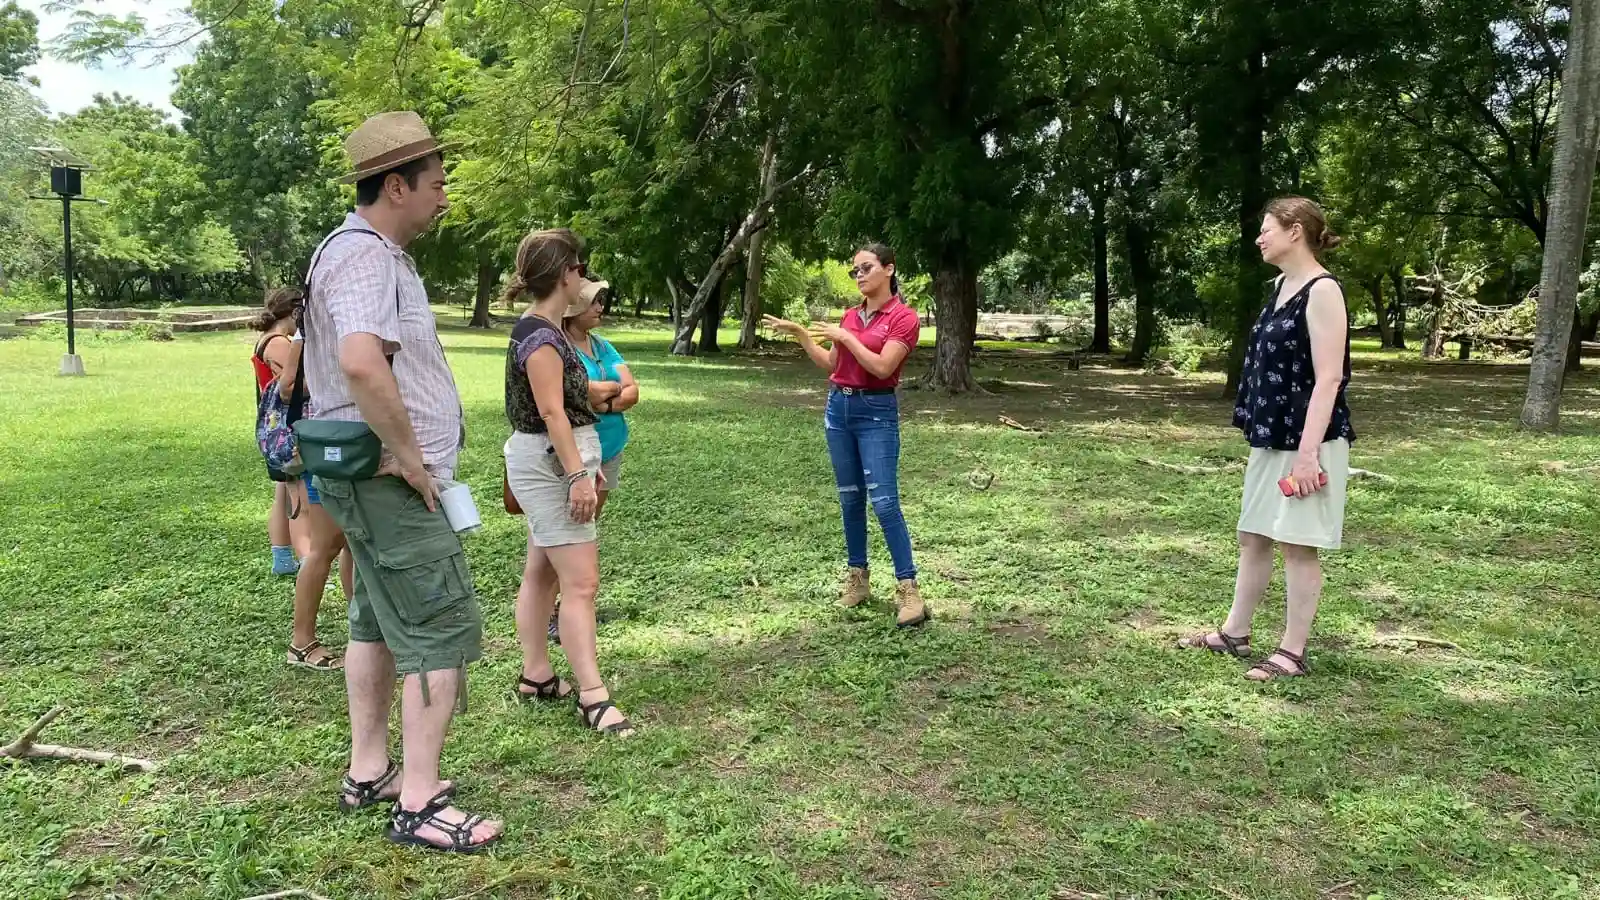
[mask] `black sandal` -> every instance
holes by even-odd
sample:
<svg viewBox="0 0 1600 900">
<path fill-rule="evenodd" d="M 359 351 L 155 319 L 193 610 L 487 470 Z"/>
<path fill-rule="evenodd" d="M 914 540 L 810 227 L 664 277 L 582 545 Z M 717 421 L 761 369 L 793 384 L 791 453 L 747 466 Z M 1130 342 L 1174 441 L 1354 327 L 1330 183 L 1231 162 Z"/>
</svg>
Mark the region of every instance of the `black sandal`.
<svg viewBox="0 0 1600 900">
<path fill-rule="evenodd" d="M 1247 673 L 1248 678 L 1250 672 L 1261 671 L 1268 674 L 1264 677 L 1250 679 L 1259 682 L 1266 682 L 1280 678 L 1304 677 L 1310 673 L 1309 667 L 1303 655 L 1296 654 L 1279 647 L 1266 659 L 1252 667 Z M 1271 656 L 1281 656 L 1294 664 L 1295 670 L 1290 670 L 1273 660 Z"/>
<path fill-rule="evenodd" d="M 382 791 L 394 782 L 402 770 L 391 759 L 384 773 L 377 778 L 367 781 L 360 782 L 353 780 L 347 773 L 343 779 L 338 804 L 339 811 L 348 813 L 395 801 L 399 795 L 383 797 Z M 446 787 L 440 792 L 440 796 L 454 796 L 457 787 L 452 783 L 448 783 Z M 357 798 L 351 802 L 349 795 L 353 795 Z"/>
<path fill-rule="evenodd" d="M 617 709 L 616 705 L 610 698 L 585 705 L 580 698 L 577 702 L 578 710 L 587 727 L 602 734 L 626 737 L 635 732 L 631 722 L 625 716 L 621 721 L 602 727 L 598 724 L 608 710 Z"/>
<path fill-rule="evenodd" d="M 484 816 L 472 814 L 459 824 L 448 823 L 438 818 L 439 813 L 451 806 L 451 793 L 446 791 L 434 796 L 423 809 L 414 812 L 405 810 L 396 802 L 386 838 L 399 844 L 446 852 L 473 854 L 481 851 L 498 841 L 502 834 L 497 834 L 479 843 L 472 843 L 472 831 L 486 820 Z M 420 828 L 432 826 L 451 840 L 449 845 L 436 844 L 416 835 Z"/>
<path fill-rule="evenodd" d="M 561 692 L 562 680 L 554 674 L 548 680 L 541 682 L 536 682 L 524 677 L 520 677 L 518 685 L 513 688 L 513 693 L 520 702 L 527 703 L 537 701 L 563 701 L 576 692 L 569 683 L 567 692 Z M 534 688 L 533 692 L 523 691 L 522 687 Z"/>
<path fill-rule="evenodd" d="M 1182 649 L 1202 649 L 1215 653 L 1242 659 L 1250 658 L 1250 634 L 1236 637 L 1228 634 L 1219 629 L 1214 632 L 1206 632 L 1188 636 L 1179 640 L 1178 647 Z M 1210 639 L 1213 633 L 1221 640 L 1221 646 L 1214 645 Z"/>
<path fill-rule="evenodd" d="M 328 650 L 320 659 L 311 662 L 310 657 L 316 650 L 325 649 L 319 640 L 314 640 L 303 648 L 297 648 L 291 643 L 288 648 L 288 653 L 292 658 L 286 661 L 288 666 L 305 668 L 317 671 L 339 671 L 343 669 L 343 660 L 336 654 Z"/>
</svg>

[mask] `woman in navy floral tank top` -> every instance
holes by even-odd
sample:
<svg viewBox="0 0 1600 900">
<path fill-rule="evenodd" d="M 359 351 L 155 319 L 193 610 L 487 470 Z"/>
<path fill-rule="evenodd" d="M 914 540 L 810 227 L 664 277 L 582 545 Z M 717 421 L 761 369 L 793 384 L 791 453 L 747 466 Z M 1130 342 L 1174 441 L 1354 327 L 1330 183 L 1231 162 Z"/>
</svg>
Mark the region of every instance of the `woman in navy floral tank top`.
<svg viewBox="0 0 1600 900">
<path fill-rule="evenodd" d="M 1322 266 L 1318 255 L 1340 244 L 1339 238 L 1328 230 L 1322 209 L 1308 199 L 1287 196 L 1268 205 L 1257 244 L 1266 262 L 1281 270 L 1270 297 L 1250 334 L 1233 419 L 1251 447 L 1239 524 L 1240 559 L 1233 606 L 1220 629 L 1183 638 L 1179 646 L 1249 658 L 1251 620 L 1272 576 L 1274 544 L 1282 548 L 1289 606 L 1284 634 L 1276 651 L 1246 673 L 1257 681 L 1308 675 L 1305 651 L 1323 585 L 1318 550 L 1340 548 L 1350 445 L 1355 436 L 1346 399 L 1350 365 L 1345 299 L 1339 281 Z"/>
</svg>

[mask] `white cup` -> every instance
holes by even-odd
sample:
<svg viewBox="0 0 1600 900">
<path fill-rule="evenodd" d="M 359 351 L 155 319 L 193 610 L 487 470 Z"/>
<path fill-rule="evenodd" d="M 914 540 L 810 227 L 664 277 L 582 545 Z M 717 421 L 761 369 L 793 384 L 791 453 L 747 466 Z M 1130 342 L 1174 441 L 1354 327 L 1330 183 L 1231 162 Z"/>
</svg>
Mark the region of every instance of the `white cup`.
<svg viewBox="0 0 1600 900">
<path fill-rule="evenodd" d="M 472 533 L 480 529 L 482 524 L 480 516 L 472 497 L 470 488 L 466 483 L 448 482 L 441 490 L 440 499 L 448 522 L 453 530 L 458 533 Z"/>
</svg>

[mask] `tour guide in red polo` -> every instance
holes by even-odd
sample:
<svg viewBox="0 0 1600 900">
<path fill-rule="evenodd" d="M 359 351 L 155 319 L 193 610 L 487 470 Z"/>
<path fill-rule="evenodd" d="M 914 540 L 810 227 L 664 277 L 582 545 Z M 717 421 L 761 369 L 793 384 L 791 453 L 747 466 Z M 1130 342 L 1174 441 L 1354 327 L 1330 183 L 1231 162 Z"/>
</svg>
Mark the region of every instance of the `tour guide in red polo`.
<svg viewBox="0 0 1600 900">
<path fill-rule="evenodd" d="M 825 414 L 826 435 L 840 499 L 849 567 L 840 602 L 846 608 L 858 607 L 869 599 L 866 508 L 869 500 L 879 521 L 895 568 L 898 628 L 922 625 L 930 614 L 920 593 L 909 533 L 901 509 L 897 482 L 900 439 L 897 388 L 905 361 L 919 340 L 919 315 L 901 300 L 893 250 L 876 243 L 857 252 L 851 272 L 864 301 L 846 312 L 840 326 L 814 326 L 811 331 L 795 323 L 769 316 L 765 324 L 795 337 L 814 363 L 831 372 L 831 387 Z M 832 345 L 823 350 L 817 340 Z"/>
</svg>

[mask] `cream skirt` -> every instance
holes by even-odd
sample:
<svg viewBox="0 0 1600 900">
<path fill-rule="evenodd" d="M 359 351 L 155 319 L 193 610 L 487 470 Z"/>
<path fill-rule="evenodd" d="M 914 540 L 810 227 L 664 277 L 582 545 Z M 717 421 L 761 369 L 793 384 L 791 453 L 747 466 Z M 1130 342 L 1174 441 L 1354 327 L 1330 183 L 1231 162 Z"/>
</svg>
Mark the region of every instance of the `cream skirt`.
<svg viewBox="0 0 1600 900">
<path fill-rule="evenodd" d="M 1341 546 L 1349 463 L 1349 442 L 1340 438 L 1321 444 L 1318 460 L 1329 481 L 1322 489 L 1304 498 L 1284 497 L 1277 483 L 1292 471 L 1297 454 L 1292 451 L 1252 448 L 1246 472 L 1241 513 L 1237 528 L 1241 532 L 1263 535 L 1279 543 L 1337 550 Z"/>
<path fill-rule="evenodd" d="M 550 451 L 551 443 L 546 435 L 514 432 L 504 446 L 507 479 L 513 494 L 524 511 L 534 546 L 551 547 L 594 542 L 597 538 L 597 529 L 594 521 L 581 524 L 572 520 L 569 505 L 569 491 L 556 454 Z M 585 467 L 592 471 L 600 467 L 600 449 L 598 436 L 593 425 L 574 429 L 573 434 Z"/>
</svg>

